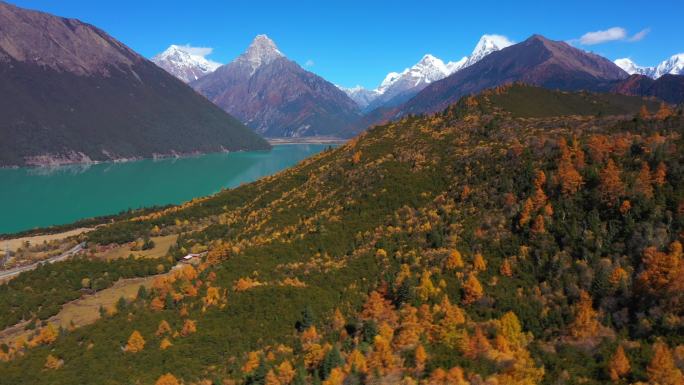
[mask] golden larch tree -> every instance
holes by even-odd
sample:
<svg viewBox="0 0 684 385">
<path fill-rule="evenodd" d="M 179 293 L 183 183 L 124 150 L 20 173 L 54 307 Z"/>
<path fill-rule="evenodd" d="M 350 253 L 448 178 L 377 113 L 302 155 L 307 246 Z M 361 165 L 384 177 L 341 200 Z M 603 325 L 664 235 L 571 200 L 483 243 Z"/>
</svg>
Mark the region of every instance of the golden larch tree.
<svg viewBox="0 0 684 385">
<path fill-rule="evenodd" d="M 196 332 L 196 325 L 195 321 L 188 319 L 186 319 L 184 323 L 183 327 L 180 333 L 183 336 L 187 336 L 191 334 Z"/>
<path fill-rule="evenodd" d="M 602 200 L 609 205 L 614 204 L 617 199 L 624 194 L 625 188 L 620 176 L 620 170 L 612 159 L 609 159 L 605 168 L 601 171 L 600 176 L 599 194 Z"/>
<path fill-rule="evenodd" d="M 290 384 L 294 378 L 296 373 L 294 368 L 289 360 L 284 360 L 277 368 L 277 375 L 279 380 L 281 384 L 286 385 Z"/>
<path fill-rule="evenodd" d="M 631 368 L 629 360 L 626 355 L 623 347 L 620 344 L 611 358 L 607 369 L 609 376 L 613 382 L 619 380 L 628 374 Z"/>
<path fill-rule="evenodd" d="M 651 171 L 649 166 L 647 162 L 642 162 L 642 166 L 638 174 L 634 184 L 634 190 L 636 194 L 640 194 L 650 200 L 653 196 L 653 191 Z"/>
<path fill-rule="evenodd" d="M 479 300 L 483 295 L 483 290 L 482 286 L 477 278 L 474 274 L 470 274 L 468 278 L 465 282 L 463 286 L 463 303 L 467 305 L 475 302 Z"/>
<path fill-rule="evenodd" d="M 670 349 L 664 342 L 656 342 L 653 347 L 653 356 L 647 368 L 647 374 L 649 379 L 649 383 L 660 385 L 680 385 L 684 384 L 684 378 L 681 371 L 676 366 Z"/>
<path fill-rule="evenodd" d="M 171 334 L 172 331 L 170 325 L 166 320 L 162 320 L 159 325 L 155 333 L 156 336 L 159 337 L 166 334 Z"/>
<path fill-rule="evenodd" d="M 159 378 L 155 383 L 155 385 L 180 385 L 180 383 L 176 377 L 170 373 L 167 373 L 163 375 L 159 377 Z"/>
<path fill-rule="evenodd" d="M 139 352 L 143 350 L 146 343 L 143 337 L 139 331 L 134 330 L 128 339 L 127 344 L 124 350 L 131 353 L 135 353 Z"/>
<path fill-rule="evenodd" d="M 484 271 L 487 269 L 487 265 L 485 260 L 482 254 L 480 253 L 476 253 L 473 260 L 473 269 L 477 271 Z"/>
<path fill-rule="evenodd" d="M 660 162 L 657 167 L 653 177 L 653 183 L 657 185 L 658 186 L 662 186 L 666 183 L 667 169 L 667 168 L 664 162 Z"/>
<path fill-rule="evenodd" d="M 588 338 L 597 336 L 600 329 L 601 325 L 598 319 L 598 313 L 593 309 L 591 296 L 585 291 L 580 291 L 580 299 L 575 308 L 575 318 L 570 327 L 570 335 L 576 338 Z"/>
</svg>

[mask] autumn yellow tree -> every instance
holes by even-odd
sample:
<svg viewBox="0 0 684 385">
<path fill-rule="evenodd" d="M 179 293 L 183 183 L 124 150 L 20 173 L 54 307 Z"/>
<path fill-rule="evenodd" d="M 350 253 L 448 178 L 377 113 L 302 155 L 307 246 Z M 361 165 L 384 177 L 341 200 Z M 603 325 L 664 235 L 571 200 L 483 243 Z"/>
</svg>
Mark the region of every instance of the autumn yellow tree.
<svg viewBox="0 0 684 385">
<path fill-rule="evenodd" d="M 642 105 L 639 112 L 639 118 L 643 120 L 647 120 L 650 119 L 650 114 L 646 106 L 644 105 Z"/>
<path fill-rule="evenodd" d="M 165 350 L 172 346 L 173 345 L 169 339 L 164 337 L 160 343 L 160 348 L 161 350 Z"/>
<path fill-rule="evenodd" d="M 576 338 L 588 338 L 597 336 L 601 326 L 598 317 L 598 313 L 593 309 L 591 296 L 585 291 L 581 291 L 579 301 L 575 307 L 575 318 L 570 327 L 570 335 Z"/>
<path fill-rule="evenodd" d="M 131 353 L 135 353 L 139 352 L 143 350 L 146 342 L 138 330 L 134 330 L 130 336 L 128 340 L 127 344 L 124 350 Z"/>
<path fill-rule="evenodd" d="M 620 344 L 609 361 L 607 370 L 610 377 L 612 381 L 618 381 L 629 373 L 630 369 L 630 364 L 629 360 L 626 355 L 623 347 Z"/>
<path fill-rule="evenodd" d="M 377 291 L 373 291 L 370 295 L 365 304 L 361 313 L 361 319 L 366 320 L 371 319 L 378 323 L 385 322 L 391 325 L 396 325 L 398 317 L 390 300 L 385 299 L 381 293 Z"/>
<path fill-rule="evenodd" d="M 415 350 L 414 356 L 415 358 L 415 364 L 416 372 L 419 374 L 423 372 L 428 358 L 427 351 L 426 353 L 425 349 L 421 343 Z"/>
<path fill-rule="evenodd" d="M 196 332 L 196 325 L 195 321 L 187 319 L 186 319 L 184 323 L 183 327 L 180 333 L 183 336 L 187 336 L 191 334 Z"/>
<path fill-rule="evenodd" d="M 50 354 L 46 357 L 46 361 L 44 365 L 44 368 L 53 370 L 58 369 L 62 367 L 64 363 L 64 361 L 56 357 L 51 354 Z"/>
<path fill-rule="evenodd" d="M 485 260 L 481 253 L 476 253 L 473 260 L 473 266 L 474 270 L 479 271 L 485 271 L 487 267 L 486 261 Z"/>
<path fill-rule="evenodd" d="M 330 373 L 328 377 L 322 384 L 323 385 L 343 385 L 345 377 L 346 377 L 344 373 L 341 369 L 342 368 L 333 368 Z"/>
<path fill-rule="evenodd" d="M 624 194 L 624 185 L 620 177 L 620 170 L 612 159 L 609 159 L 605 168 L 601 171 L 600 176 L 599 194 L 602 200 L 609 205 L 614 204 L 618 198 Z"/>
<path fill-rule="evenodd" d="M 475 302 L 479 300 L 483 295 L 483 290 L 482 286 L 477 278 L 474 274 L 470 274 L 465 282 L 463 286 L 463 303 L 467 305 Z"/>
<path fill-rule="evenodd" d="M 279 382 L 283 385 L 287 385 L 291 383 L 295 376 L 295 370 L 289 360 L 284 360 L 277 368 L 277 374 Z"/>
<path fill-rule="evenodd" d="M 643 196 L 648 199 L 651 199 L 653 196 L 653 192 L 651 171 L 649 166 L 647 162 L 642 162 L 642 166 L 639 172 L 635 181 L 634 186 L 635 193 Z"/>
<path fill-rule="evenodd" d="M 656 342 L 653 347 L 653 356 L 647 368 L 647 374 L 649 379 L 649 383 L 660 385 L 682 385 L 684 382 L 684 378 L 681 371 L 676 366 L 670 349 L 664 342 Z"/>
<path fill-rule="evenodd" d="M 166 320 L 162 320 L 159 325 L 155 333 L 156 336 L 159 337 L 166 334 L 170 334 L 172 331 L 170 325 Z"/>
<path fill-rule="evenodd" d="M 463 268 L 464 266 L 461 253 L 456 249 L 454 249 L 450 251 L 448 256 L 446 260 L 446 268 L 452 270 Z"/>
<path fill-rule="evenodd" d="M 558 174 L 561 191 L 564 195 L 569 196 L 574 194 L 580 190 L 583 184 L 583 179 L 581 175 L 570 160 L 571 159 L 561 159 L 561 160 L 558 166 Z"/>
<path fill-rule="evenodd" d="M 394 341 L 395 346 L 400 350 L 410 349 L 416 346 L 419 342 L 421 329 L 417 315 L 417 309 L 410 305 L 404 305 L 401 309 L 401 322 L 399 327 L 398 334 Z"/>
<path fill-rule="evenodd" d="M 662 186 L 666 183 L 667 169 L 667 168 L 664 162 L 660 162 L 657 167 L 653 177 L 653 183 L 657 185 L 658 186 Z"/>
<path fill-rule="evenodd" d="M 38 336 L 36 336 L 32 342 L 32 345 L 47 344 L 51 344 L 57 339 L 58 335 L 58 331 L 52 323 L 48 322 L 46 326 L 40 329 Z"/>
<path fill-rule="evenodd" d="M 514 312 L 509 311 L 502 316 L 499 323 L 498 331 L 507 341 L 512 348 L 523 348 L 528 342 L 528 337 L 522 332 L 522 328 L 518 318 Z"/>
<path fill-rule="evenodd" d="M 180 385 L 180 383 L 176 377 L 170 373 L 167 373 L 163 375 L 159 377 L 159 378 L 155 383 L 155 385 Z"/>
<path fill-rule="evenodd" d="M 513 273 L 512 267 L 511 264 L 508 259 L 504 259 L 504 260 L 501 265 L 499 271 L 501 275 L 508 277 L 512 277 Z"/>
</svg>

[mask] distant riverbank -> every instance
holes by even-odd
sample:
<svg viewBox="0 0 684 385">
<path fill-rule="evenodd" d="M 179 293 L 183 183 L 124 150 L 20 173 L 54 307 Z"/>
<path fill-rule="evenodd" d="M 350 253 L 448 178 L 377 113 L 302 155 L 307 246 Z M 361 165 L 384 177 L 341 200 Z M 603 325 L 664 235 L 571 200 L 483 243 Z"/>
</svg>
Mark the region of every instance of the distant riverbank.
<svg viewBox="0 0 684 385">
<path fill-rule="evenodd" d="M 334 137 L 294 137 L 290 138 L 265 138 L 271 145 L 288 144 L 334 144 L 338 145 L 346 143 L 350 139 L 346 139 Z"/>
</svg>

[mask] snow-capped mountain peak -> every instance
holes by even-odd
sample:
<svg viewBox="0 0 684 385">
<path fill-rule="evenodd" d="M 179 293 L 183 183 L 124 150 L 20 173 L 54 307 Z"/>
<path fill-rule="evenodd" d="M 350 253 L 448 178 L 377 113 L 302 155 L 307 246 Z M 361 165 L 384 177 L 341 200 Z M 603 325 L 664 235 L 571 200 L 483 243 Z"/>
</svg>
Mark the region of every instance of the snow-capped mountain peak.
<svg viewBox="0 0 684 385">
<path fill-rule="evenodd" d="M 176 45 L 170 45 L 166 50 L 152 58 L 153 62 L 174 76 L 187 83 L 198 79 L 216 70 L 221 64 L 207 59 L 203 56 L 192 51 L 197 51 L 193 47 Z M 210 49 L 203 50 L 210 52 Z"/>
<path fill-rule="evenodd" d="M 684 53 L 680 53 L 672 56 L 658 65 L 655 70 L 655 76 L 656 78 L 666 74 L 684 74 Z"/>
<path fill-rule="evenodd" d="M 284 56 L 271 39 L 266 34 L 257 35 L 245 52 L 236 59 L 236 61 L 248 63 L 251 67 L 253 72 L 262 65 L 268 64 L 272 62 L 276 59 Z"/>
<path fill-rule="evenodd" d="M 364 109 L 369 105 L 373 107 L 398 102 L 418 92 L 431 83 L 442 79 L 477 62 L 492 52 L 505 48 L 514 44 L 503 35 L 486 34 L 481 37 L 470 56 L 466 56 L 457 61 L 445 63 L 440 59 L 430 54 L 424 55 L 419 62 L 401 72 L 390 72 L 376 89 L 372 90 L 362 89 L 364 90 L 341 88 Z M 363 98 L 358 97 L 363 94 Z"/>
<path fill-rule="evenodd" d="M 656 79 L 666 74 L 680 75 L 684 74 L 684 53 L 679 53 L 662 62 L 654 67 L 639 66 L 635 62 L 628 58 L 622 58 L 614 61 L 615 64 L 631 75 L 634 74 L 639 74 L 648 76 L 652 78 Z"/>
<path fill-rule="evenodd" d="M 635 62 L 628 58 L 622 58 L 614 61 L 615 64 L 626 72 L 631 75 L 634 74 L 638 74 L 645 75 L 651 77 L 655 76 L 655 67 L 645 67 L 637 65 Z"/>
<path fill-rule="evenodd" d="M 479 61 L 483 58 L 491 53 L 507 47 L 513 44 L 508 38 L 502 35 L 490 34 L 485 34 L 480 39 L 469 57 L 464 64 L 462 68 L 467 67 Z"/>
</svg>

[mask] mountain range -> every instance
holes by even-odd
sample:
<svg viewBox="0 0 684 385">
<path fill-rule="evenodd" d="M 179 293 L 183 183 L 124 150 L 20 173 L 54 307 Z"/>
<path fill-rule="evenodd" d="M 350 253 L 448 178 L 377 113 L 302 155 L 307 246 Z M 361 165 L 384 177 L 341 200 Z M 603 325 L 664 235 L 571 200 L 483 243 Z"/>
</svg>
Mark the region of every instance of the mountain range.
<svg viewBox="0 0 684 385">
<path fill-rule="evenodd" d="M 269 137 L 336 136 L 346 136 L 345 132 L 350 123 L 358 119 L 360 112 L 357 104 L 342 91 L 326 80 L 304 69 L 296 63 L 288 59 L 266 35 L 258 35 L 244 53 L 231 62 L 218 68 L 213 72 L 191 83 L 192 87 L 217 105 L 236 117 L 260 134 Z"/>
<path fill-rule="evenodd" d="M 649 67 L 647 66 L 640 66 L 630 59 L 628 58 L 622 58 L 614 61 L 616 65 L 617 65 L 631 75 L 636 74 L 644 75 L 654 79 L 657 79 L 666 74 L 677 75 L 684 75 L 684 53 L 680 53 L 672 56 L 668 59 L 660 63 L 656 66 Z"/>
<path fill-rule="evenodd" d="M 363 109 L 368 111 L 381 107 L 390 107 L 398 105 L 406 101 L 426 87 L 431 83 L 442 79 L 477 62 L 489 54 L 513 44 L 506 37 L 498 35 L 483 35 L 470 55 L 466 56 L 455 62 L 446 62 L 428 53 L 415 65 L 400 72 L 390 72 L 376 89 L 369 90 L 359 86 L 352 88 L 340 87 Z"/>
<path fill-rule="evenodd" d="M 96 27 L 73 19 L 62 18 L 0 2 L 0 138 L 0 166 L 35 165 L 100 161 L 230 150 L 264 149 L 270 146 L 236 119 L 222 111 L 186 85 Z"/>
</svg>

